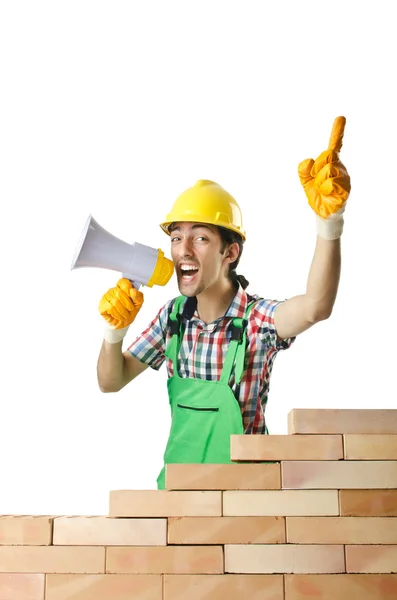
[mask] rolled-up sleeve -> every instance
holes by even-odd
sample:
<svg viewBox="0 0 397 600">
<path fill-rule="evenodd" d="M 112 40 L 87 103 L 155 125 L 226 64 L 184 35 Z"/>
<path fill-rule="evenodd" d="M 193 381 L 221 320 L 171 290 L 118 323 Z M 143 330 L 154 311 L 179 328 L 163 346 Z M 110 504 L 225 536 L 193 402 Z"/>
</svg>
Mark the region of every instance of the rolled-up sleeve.
<svg viewBox="0 0 397 600">
<path fill-rule="evenodd" d="M 128 348 L 129 353 L 142 363 L 146 364 L 155 370 L 159 370 L 165 359 L 166 335 L 169 314 L 173 301 L 169 301 L 162 307 L 156 316 L 149 325 L 132 343 Z"/>
<path fill-rule="evenodd" d="M 255 305 L 253 309 L 253 316 L 258 326 L 257 335 L 266 346 L 278 350 L 288 349 L 296 339 L 295 336 L 282 340 L 278 338 L 274 321 L 274 317 L 276 309 L 284 301 L 261 299 Z"/>
</svg>

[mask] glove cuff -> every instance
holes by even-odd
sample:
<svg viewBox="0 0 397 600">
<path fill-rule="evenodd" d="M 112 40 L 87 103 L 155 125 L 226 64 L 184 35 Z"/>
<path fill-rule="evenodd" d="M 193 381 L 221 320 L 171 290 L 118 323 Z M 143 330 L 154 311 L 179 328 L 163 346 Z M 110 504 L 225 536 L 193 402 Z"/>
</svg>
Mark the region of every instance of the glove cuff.
<svg viewBox="0 0 397 600">
<path fill-rule="evenodd" d="M 119 343 L 123 340 L 126 335 L 129 328 L 129 325 L 121 329 L 115 329 L 107 325 L 105 325 L 103 334 L 104 340 L 111 344 Z"/>
<path fill-rule="evenodd" d="M 344 222 L 343 215 L 337 215 L 335 214 L 328 218 L 324 219 L 316 214 L 316 226 L 317 234 L 321 237 L 328 240 L 334 240 L 340 238 L 343 232 Z"/>
</svg>

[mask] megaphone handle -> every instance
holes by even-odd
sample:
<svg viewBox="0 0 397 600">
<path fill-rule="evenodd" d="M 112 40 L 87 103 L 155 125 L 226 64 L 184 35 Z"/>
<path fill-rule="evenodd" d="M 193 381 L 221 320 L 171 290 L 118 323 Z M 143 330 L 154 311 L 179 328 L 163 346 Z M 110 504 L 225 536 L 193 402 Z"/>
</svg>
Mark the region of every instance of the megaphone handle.
<svg viewBox="0 0 397 600">
<path fill-rule="evenodd" d="M 137 290 L 141 287 L 141 283 L 140 282 L 132 281 L 126 274 L 122 274 L 122 277 L 127 279 L 132 283 L 133 287 Z"/>
</svg>

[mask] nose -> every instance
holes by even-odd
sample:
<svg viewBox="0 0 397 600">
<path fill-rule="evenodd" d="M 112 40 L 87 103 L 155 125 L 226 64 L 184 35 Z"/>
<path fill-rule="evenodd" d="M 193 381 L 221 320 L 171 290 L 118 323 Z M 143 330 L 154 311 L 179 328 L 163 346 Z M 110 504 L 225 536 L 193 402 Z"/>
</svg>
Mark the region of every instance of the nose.
<svg viewBox="0 0 397 600">
<path fill-rule="evenodd" d="M 187 238 L 182 239 L 179 247 L 179 251 L 181 258 L 185 258 L 190 257 L 193 255 L 193 247 L 192 242 L 189 237 L 185 237 Z"/>
</svg>

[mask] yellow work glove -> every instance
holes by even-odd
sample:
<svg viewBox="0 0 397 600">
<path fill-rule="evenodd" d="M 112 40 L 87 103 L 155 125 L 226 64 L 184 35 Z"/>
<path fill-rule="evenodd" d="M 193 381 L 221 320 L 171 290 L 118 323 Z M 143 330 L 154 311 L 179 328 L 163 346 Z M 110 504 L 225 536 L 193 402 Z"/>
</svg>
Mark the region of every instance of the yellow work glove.
<svg viewBox="0 0 397 600">
<path fill-rule="evenodd" d="M 143 294 L 132 286 L 131 282 L 125 278 L 121 278 L 117 283 L 116 287 L 109 289 L 102 297 L 99 304 L 99 311 L 101 315 L 107 322 L 104 333 L 104 339 L 110 343 L 116 343 L 122 341 L 126 334 L 130 325 L 134 320 L 140 309 L 144 300 Z"/>
<path fill-rule="evenodd" d="M 324 238 L 332 240 L 341 237 L 343 229 L 343 212 L 351 189 L 349 173 L 339 159 L 339 155 L 342 145 L 344 130 L 346 121 L 345 117 L 340 116 L 335 119 L 330 138 L 328 149 L 320 154 L 316 160 L 308 159 L 301 162 L 298 167 L 298 174 L 308 199 L 309 204 L 316 214 L 317 234 Z"/>
</svg>

